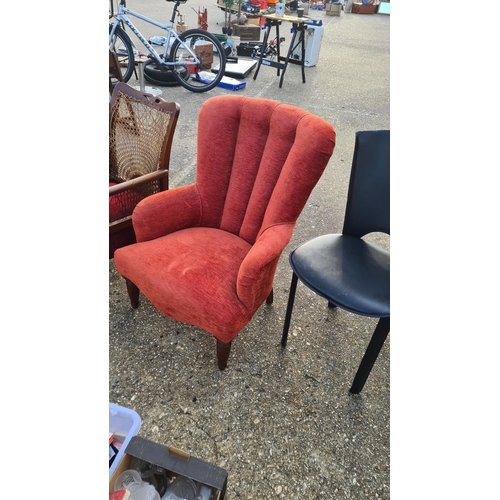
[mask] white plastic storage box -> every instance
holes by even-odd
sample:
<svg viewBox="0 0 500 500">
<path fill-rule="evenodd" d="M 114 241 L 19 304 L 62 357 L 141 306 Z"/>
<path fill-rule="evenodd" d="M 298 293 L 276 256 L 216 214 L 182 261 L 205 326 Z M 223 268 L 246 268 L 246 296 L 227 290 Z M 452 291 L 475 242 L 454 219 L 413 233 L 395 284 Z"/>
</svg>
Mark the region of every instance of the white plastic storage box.
<svg viewBox="0 0 500 500">
<path fill-rule="evenodd" d="M 309 67 L 318 65 L 319 55 L 324 28 L 321 20 L 313 19 L 311 18 L 304 22 L 305 33 L 304 34 L 304 45 L 305 53 L 304 66 Z M 302 57 L 302 54 L 300 44 L 297 44 L 291 55 L 291 60 L 300 61 Z M 296 44 L 298 41 L 298 34 L 296 38 Z"/>
<path fill-rule="evenodd" d="M 132 437 L 138 434 L 141 426 L 141 420 L 138 414 L 132 410 L 109 402 L 109 432 L 114 434 L 117 441 L 121 443 L 120 449 L 109 470 L 109 477 L 110 479 L 115 470 L 124 456 L 125 450 Z"/>
</svg>

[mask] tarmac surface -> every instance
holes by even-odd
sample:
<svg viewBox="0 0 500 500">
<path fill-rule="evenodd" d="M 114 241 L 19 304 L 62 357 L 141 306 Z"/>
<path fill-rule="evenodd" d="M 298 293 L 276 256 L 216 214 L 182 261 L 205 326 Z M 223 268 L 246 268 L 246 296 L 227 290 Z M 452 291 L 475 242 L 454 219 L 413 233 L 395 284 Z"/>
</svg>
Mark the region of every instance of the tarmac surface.
<svg viewBox="0 0 500 500">
<path fill-rule="evenodd" d="M 109 401 L 136 411 L 143 421 L 138 435 L 156 442 L 181 449 L 228 470 L 227 500 L 284 498 L 291 499 L 339 498 L 358 499 L 390 499 L 390 334 L 360 395 L 351 395 L 348 390 L 378 320 L 328 308 L 326 302 L 302 285 L 298 285 L 287 348 L 282 348 L 280 344 L 291 276 L 287 255 L 299 244 L 321 234 L 341 232 L 356 130 L 390 129 L 390 16 L 343 13 L 340 17 L 326 16 L 325 12 L 310 10 L 309 17 L 322 20 L 324 28 L 318 65 L 306 68 L 306 83 L 302 83 L 299 65 L 288 66 L 281 90 L 275 68 L 262 66 L 256 81 L 252 73 L 244 79 L 246 87 L 238 92 L 219 88 L 198 95 L 179 87 L 159 87 L 163 98 L 180 103 L 181 111 L 173 143 L 170 167 L 170 188 L 194 182 L 196 166 L 197 113 L 202 103 L 213 96 L 233 93 L 276 100 L 302 107 L 332 123 L 338 135 L 334 154 L 300 217 L 291 242 L 284 251 L 276 272 L 273 305 L 263 305 L 233 343 L 227 369 L 221 373 L 217 368 L 214 338 L 201 329 L 173 321 L 159 313 L 141 294 L 139 309 L 132 310 L 123 278 L 116 272 L 113 259 L 109 261 Z M 223 12 L 207 0 L 180 5 L 189 28 L 197 26 L 196 9 L 207 7 L 209 32 L 222 33 Z M 128 0 L 127 6 L 157 20 L 169 20 L 172 4 L 161 0 Z M 157 28 L 136 24 L 147 37 L 161 34 Z M 389 237 L 374 234 L 370 239 L 389 249 Z M 285 48 L 292 37 L 284 26 Z M 128 83 L 133 86 L 140 84 L 134 77 Z"/>
</svg>

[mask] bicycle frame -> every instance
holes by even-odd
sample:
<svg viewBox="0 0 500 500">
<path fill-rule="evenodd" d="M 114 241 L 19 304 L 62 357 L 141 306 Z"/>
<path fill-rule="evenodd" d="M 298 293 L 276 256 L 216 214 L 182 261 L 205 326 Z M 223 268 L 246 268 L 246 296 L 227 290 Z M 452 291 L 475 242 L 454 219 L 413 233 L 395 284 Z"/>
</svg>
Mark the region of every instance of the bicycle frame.
<svg viewBox="0 0 500 500">
<path fill-rule="evenodd" d="M 179 3 L 176 1 L 172 14 L 172 18 L 168 24 L 161 23 L 139 13 L 128 9 L 122 2 L 118 6 L 118 13 L 114 16 L 116 20 L 113 24 L 109 37 L 111 39 L 117 26 L 122 22 L 127 25 L 148 50 L 157 63 L 166 66 L 177 66 L 180 64 L 175 61 L 167 61 L 168 52 L 171 39 L 177 40 L 182 47 L 187 50 L 193 59 L 193 63 L 200 63 L 200 61 L 190 47 L 184 43 L 173 29 L 176 14 Z M 168 34 L 163 53 L 161 58 L 153 47 L 138 30 L 127 16 L 127 14 L 135 17 L 166 31 Z"/>
</svg>

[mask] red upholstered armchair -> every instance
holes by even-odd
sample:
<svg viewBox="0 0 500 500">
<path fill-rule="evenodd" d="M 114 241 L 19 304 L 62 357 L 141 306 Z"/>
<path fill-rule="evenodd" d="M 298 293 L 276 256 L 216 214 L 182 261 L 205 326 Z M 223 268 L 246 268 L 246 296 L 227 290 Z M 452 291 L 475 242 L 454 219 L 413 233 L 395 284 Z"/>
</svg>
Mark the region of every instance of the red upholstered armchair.
<svg viewBox="0 0 500 500">
<path fill-rule="evenodd" d="M 195 183 L 153 195 L 141 201 L 134 210 L 132 219 L 138 243 L 116 250 L 115 255 L 116 270 L 126 279 L 132 307 L 138 307 L 139 289 L 165 316 L 200 327 L 217 338 L 218 369 L 225 370 L 232 341 L 249 321 L 264 301 L 272 302 L 273 279 L 281 253 L 291 239 L 295 224 L 312 190 L 321 176 L 334 150 L 336 136 L 333 127 L 322 119 L 296 107 L 265 99 L 226 95 L 211 98 L 204 103 L 199 113 L 197 152 L 197 170 Z"/>
</svg>

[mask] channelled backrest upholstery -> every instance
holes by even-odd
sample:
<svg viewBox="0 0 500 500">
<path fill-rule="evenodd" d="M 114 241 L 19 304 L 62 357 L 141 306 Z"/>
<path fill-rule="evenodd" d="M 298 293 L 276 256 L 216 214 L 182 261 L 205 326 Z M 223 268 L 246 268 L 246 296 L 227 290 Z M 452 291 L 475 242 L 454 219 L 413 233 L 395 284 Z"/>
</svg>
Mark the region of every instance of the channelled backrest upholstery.
<svg viewBox="0 0 500 500">
<path fill-rule="evenodd" d="M 379 130 L 377 131 L 362 131 L 356 133 L 354 153 L 343 230 L 343 234 L 360 237 L 372 232 L 382 232 L 390 235 L 390 130 Z"/>
<path fill-rule="evenodd" d="M 203 105 L 199 113 L 196 184 L 201 197 L 202 215 L 201 226 L 219 228 L 237 235 L 252 244 L 267 227 L 278 224 L 295 223 L 315 185 L 321 176 L 333 152 L 336 137 L 333 127 L 322 119 L 303 110 L 286 104 L 264 99 L 239 96 L 221 96 L 209 99 Z"/>
</svg>

